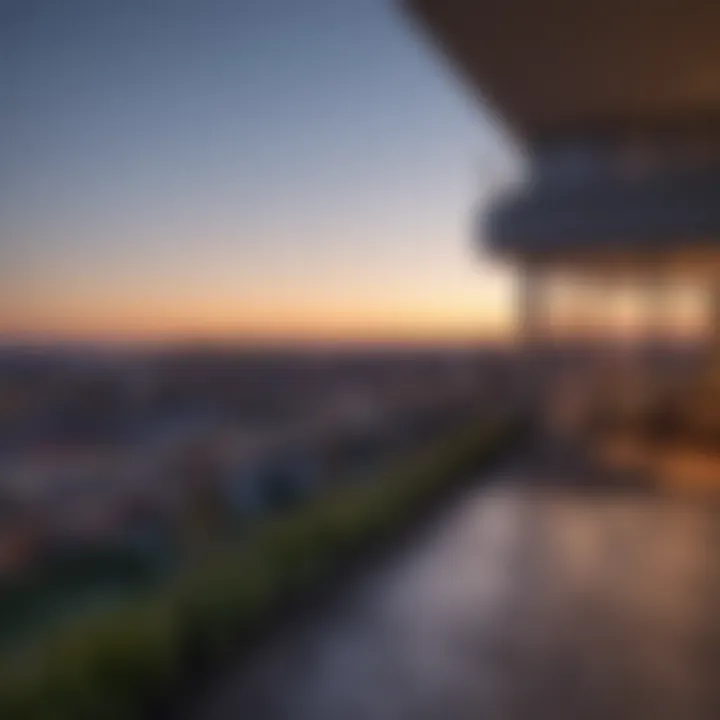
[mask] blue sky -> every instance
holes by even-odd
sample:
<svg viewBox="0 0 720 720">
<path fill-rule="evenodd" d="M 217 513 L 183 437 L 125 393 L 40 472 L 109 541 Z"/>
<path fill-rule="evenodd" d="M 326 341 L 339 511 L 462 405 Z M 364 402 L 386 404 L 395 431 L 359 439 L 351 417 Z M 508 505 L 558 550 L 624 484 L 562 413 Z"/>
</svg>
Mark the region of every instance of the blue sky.
<svg viewBox="0 0 720 720">
<path fill-rule="evenodd" d="M 474 208 L 517 170 L 510 148 L 428 42 L 390 0 L 25 0 L 0 3 L 0 230 L 1 333 L 94 336 L 305 334 L 423 332 L 430 334 L 497 327 L 506 312 L 508 286 L 502 273 L 475 258 L 470 244 Z"/>
</svg>

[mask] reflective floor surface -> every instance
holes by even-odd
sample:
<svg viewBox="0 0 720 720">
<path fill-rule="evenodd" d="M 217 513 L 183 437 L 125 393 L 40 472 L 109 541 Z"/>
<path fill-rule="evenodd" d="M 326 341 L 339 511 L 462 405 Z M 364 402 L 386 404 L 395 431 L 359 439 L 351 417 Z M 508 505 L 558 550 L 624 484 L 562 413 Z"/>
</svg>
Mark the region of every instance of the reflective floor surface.
<svg viewBox="0 0 720 720">
<path fill-rule="evenodd" d="M 261 720 L 475 720 L 483 718 L 547 720 L 609 718 L 706 720 L 720 718 L 720 525 L 716 506 L 633 488 L 607 485 L 579 477 L 556 482 L 535 479 L 526 467 L 515 467 L 472 488 L 399 551 L 353 581 L 327 603 L 271 640 L 238 668 L 211 687 L 190 714 L 196 720 L 251 718 Z"/>
</svg>

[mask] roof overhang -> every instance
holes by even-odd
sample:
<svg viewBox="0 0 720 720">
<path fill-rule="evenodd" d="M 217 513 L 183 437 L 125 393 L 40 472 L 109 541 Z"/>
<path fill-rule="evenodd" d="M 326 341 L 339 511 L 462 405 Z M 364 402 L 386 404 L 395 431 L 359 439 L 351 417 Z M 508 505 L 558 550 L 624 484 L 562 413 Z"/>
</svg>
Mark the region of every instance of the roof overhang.
<svg viewBox="0 0 720 720">
<path fill-rule="evenodd" d="M 473 90 L 529 148 L 530 172 L 526 184 L 500 198 L 488 212 L 481 235 L 495 251 L 527 263 L 569 257 L 597 262 L 598 258 L 670 259 L 720 255 L 720 0 L 404 0 L 416 17 L 420 19 Z M 688 245 L 701 252 L 687 255 Z"/>
<path fill-rule="evenodd" d="M 554 135 L 636 129 L 643 131 L 649 126 L 715 123 L 720 117 L 720 2 L 701 0 L 404 0 L 414 15 L 420 19 L 473 88 L 520 136 L 532 141 Z"/>
</svg>

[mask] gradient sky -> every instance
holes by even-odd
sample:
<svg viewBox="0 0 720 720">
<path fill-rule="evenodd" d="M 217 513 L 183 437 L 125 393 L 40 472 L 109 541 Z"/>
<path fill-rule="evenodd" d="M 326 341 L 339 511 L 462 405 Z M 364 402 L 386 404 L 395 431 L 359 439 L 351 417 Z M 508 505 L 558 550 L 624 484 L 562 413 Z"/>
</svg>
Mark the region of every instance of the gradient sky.
<svg viewBox="0 0 720 720">
<path fill-rule="evenodd" d="M 508 278 L 475 255 L 470 239 L 474 208 L 518 170 L 513 153 L 439 56 L 390 0 L 0 0 L 0 335 L 24 337 L 133 338 L 280 336 L 327 337 L 447 337 L 492 334 L 504 328 L 508 303 Z"/>
</svg>

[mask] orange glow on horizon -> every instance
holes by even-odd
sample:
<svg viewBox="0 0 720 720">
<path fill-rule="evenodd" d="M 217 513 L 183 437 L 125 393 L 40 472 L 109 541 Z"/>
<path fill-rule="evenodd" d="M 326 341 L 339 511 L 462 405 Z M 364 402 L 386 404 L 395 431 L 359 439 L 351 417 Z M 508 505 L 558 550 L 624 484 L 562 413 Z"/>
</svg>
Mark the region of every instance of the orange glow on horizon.
<svg viewBox="0 0 720 720">
<path fill-rule="evenodd" d="M 473 289 L 449 287 L 446 293 L 434 288 L 394 295 L 378 292 L 363 298 L 357 294 L 337 295 L 316 287 L 297 294 L 268 286 L 263 296 L 237 297 L 220 291 L 187 293 L 183 298 L 173 293 L 124 296 L 109 292 L 102 295 L 68 292 L 56 298 L 33 296 L 31 301 L 15 302 L 14 312 L 0 319 L 0 337 L 37 341 L 150 343 L 247 341 L 252 342 L 430 343 L 505 342 L 512 340 L 516 330 L 512 298 L 508 294 L 488 292 L 479 284 Z M 558 305 L 555 316 L 548 319 L 547 336 L 590 337 L 598 334 L 619 339 L 643 334 L 647 310 L 640 295 L 621 293 L 606 297 L 603 305 L 579 307 L 575 301 Z M 681 339 L 702 331 L 707 321 L 707 307 L 702 297 L 680 292 L 672 296 L 671 311 L 665 317 L 664 336 Z"/>
<path fill-rule="evenodd" d="M 81 312 L 70 313 L 61 308 L 38 307 L 4 320 L 0 326 L 0 335 L 63 341 L 89 341 L 156 342 L 185 340 L 214 341 L 230 340 L 273 341 L 428 342 L 503 341 L 510 337 L 511 325 L 502 308 L 483 303 L 467 306 L 438 303 L 412 307 L 398 304 L 382 307 L 382 303 L 360 305 L 333 303 L 322 305 L 297 303 L 253 308 L 206 301 L 192 303 L 190 307 L 128 303 L 122 308 L 87 302 Z"/>
</svg>

